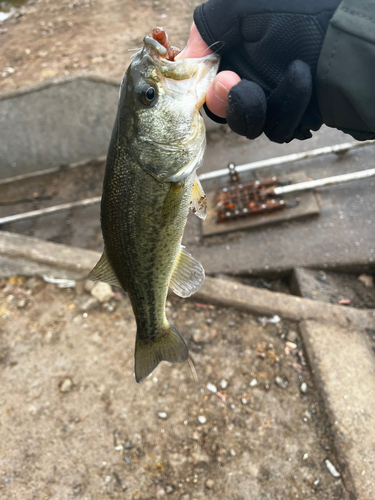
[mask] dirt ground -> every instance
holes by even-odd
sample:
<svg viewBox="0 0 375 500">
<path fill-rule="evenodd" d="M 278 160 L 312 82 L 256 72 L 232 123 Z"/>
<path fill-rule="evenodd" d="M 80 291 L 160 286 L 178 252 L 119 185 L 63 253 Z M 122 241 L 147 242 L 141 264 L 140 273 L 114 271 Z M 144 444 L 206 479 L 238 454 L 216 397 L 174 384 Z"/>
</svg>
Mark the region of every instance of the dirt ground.
<svg viewBox="0 0 375 500">
<path fill-rule="evenodd" d="M 159 0 L 58 0 L 31 0 L 26 4 L 17 8 L 13 16 L 0 24 L 0 93 L 57 76 L 78 73 L 94 73 L 121 78 L 129 62 L 132 49 L 142 46 L 143 37 L 151 32 L 154 27 L 162 25 L 166 29 L 173 44 L 182 48 L 186 43 L 191 23 L 194 6 L 202 2 L 195 0 L 172 0 L 166 3 Z"/>
<path fill-rule="evenodd" d="M 342 500 L 345 496 L 342 482 L 329 473 L 325 464 L 327 458 L 337 466 L 323 410 L 304 359 L 300 339 L 295 325 L 282 322 L 272 323 L 236 312 L 177 299 L 167 303 L 168 315 L 189 345 L 198 381 L 188 363 L 177 365 L 162 364 L 140 385 L 136 384 L 133 373 L 134 319 L 128 299 L 118 292 L 107 304 L 96 303 L 80 282 L 73 289 L 60 289 L 37 278 L 26 279 L 12 278 L 1 282 L 0 293 L 0 497 L 9 500 L 27 500 L 80 498 L 93 500 L 119 498 L 135 500 L 166 498 L 182 500 L 207 499 L 259 500 L 307 499 Z"/>
</svg>

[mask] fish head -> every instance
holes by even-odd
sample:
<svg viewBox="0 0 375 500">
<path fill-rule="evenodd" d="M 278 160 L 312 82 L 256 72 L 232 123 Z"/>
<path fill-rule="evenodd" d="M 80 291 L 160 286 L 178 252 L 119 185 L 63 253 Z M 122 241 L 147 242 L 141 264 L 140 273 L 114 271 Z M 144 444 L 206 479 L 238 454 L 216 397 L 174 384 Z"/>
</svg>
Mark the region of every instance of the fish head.
<svg viewBox="0 0 375 500">
<path fill-rule="evenodd" d="M 166 48 L 150 37 L 144 37 L 144 47 L 135 56 L 124 77 L 121 88 L 117 121 L 118 143 L 130 150 L 133 158 L 150 174 L 160 181 L 175 182 L 181 181 L 201 165 L 205 143 L 205 130 L 204 123 L 199 111 L 204 102 L 207 89 L 217 72 L 220 58 L 214 53 L 201 58 L 170 61 L 165 58 Z"/>
</svg>

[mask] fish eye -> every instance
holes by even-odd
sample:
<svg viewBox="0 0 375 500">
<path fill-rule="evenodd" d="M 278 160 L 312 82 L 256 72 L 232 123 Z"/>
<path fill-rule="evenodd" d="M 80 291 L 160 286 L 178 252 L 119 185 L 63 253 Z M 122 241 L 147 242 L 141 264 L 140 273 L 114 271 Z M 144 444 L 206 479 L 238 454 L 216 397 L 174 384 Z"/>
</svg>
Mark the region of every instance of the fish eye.
<svg viewBox="0 0 375 500">
<path fill-rule="evenodd" d="M 139 96 L 140 100 L 143 104 L 148 106 L 156 100 L 157 94 L 156 89 L 152 86 L 148 84 L 146 84 L 141 87 Z"/>
</svg>

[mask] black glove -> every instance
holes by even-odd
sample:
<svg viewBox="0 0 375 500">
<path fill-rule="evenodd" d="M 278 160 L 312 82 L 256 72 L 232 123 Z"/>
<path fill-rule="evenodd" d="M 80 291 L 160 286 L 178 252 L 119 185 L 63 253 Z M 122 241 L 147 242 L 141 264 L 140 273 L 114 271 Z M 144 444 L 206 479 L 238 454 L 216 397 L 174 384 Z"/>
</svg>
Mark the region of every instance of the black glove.
<svg viewBox="0 0 375 500">
<path fill-rule="evenodd" d="M 230 70 L 238 74 L 243 80 L 229 91 L 226 115 L 228 125 L 237 133 L 250 139 L 257 138 L 263 131 L 271 141 L 280 143 L 289 142 L 293 139 L 306 139 L 311 137 L 311 130 L 318 130 L 323 122 L 319 109 L 314 84 L 319 56 L 329 22 L 341 0 L 211 0 L 195 9 L 194 20 L 202 38 L 211 49 L 221 54 L 221 61 L 219 71 Z M 216 121 L 223 123 L 223 119 L 217 117 L 208 110 L 208 115 Z"/>
</svg>

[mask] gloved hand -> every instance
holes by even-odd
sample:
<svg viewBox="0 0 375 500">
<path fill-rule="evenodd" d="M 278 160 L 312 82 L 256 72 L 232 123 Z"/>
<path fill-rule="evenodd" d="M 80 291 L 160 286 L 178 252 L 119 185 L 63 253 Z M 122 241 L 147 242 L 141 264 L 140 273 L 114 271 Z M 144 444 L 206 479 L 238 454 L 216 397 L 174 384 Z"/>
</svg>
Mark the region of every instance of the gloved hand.
<svg viewBox="0 0 375 500">
<path fill-rule="evenodd" d="M 225 114 L 229 126 L 237 133 L 250 139 L 257 138 L 263 131 L 271 141 L 280 143 L 289 142 L 295 138 L 303 140 L 311 137 L 311 130 L 318 130 L 323 123 L 319 110 L 314 84 L 319 56 L 329 21 L 341 0 L 211 0 L 195 9 L 194 16 L 195 24 L 202 38 L 211 49 L 221 54 L 220 71 L 228 70 L 237 74 L 241 79 L 240 83 L 231 72 L 234 86 L 230 90 Z M 208 110 L 209 116 L 216 121 L 226 122 L 213 114 Z"/>
</svg>

